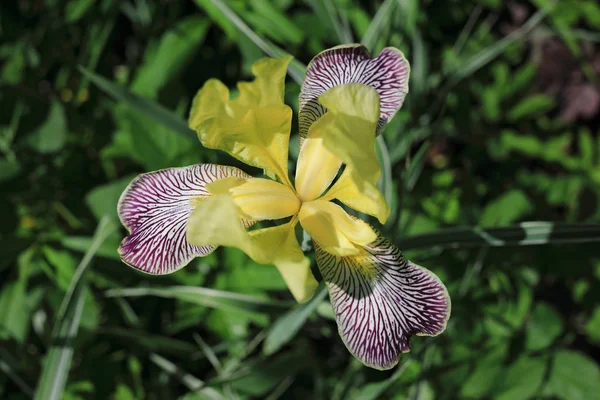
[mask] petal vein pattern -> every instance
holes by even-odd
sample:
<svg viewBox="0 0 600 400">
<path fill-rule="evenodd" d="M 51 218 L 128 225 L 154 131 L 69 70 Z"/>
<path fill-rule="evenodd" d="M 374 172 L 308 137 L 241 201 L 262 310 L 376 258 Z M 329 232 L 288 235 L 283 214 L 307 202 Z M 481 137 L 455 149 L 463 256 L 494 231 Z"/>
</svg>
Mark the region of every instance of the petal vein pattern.
<svg viewBox="0 0 600 400">
<path fill-rule="evenodd" d="M 328 287 L 332 304 L 338 325 L 339 334 L 351 353 L 366 365 L 378 369 L 389 369 L 396 365 L 402 352 L 409 352 L 409 336 L 414 335 L 434 336 L 443 332 L 450 314 L 451 304 L 446 288 L 435 274 L 405 259 L 399 250 L 383 237 L 379 236 L 377 240 L 368 246 L 364 246 L 362 254 L 357 256 L 341 257 L 326 253 L 317 242 L 315 246 L 318 266 Z"/>
<path fill-rule="evenodd" d="M 300 95 L 300 112 L 299 117 L 300 135 L 306 136 L 310 125 L 326 112 L 326 108 L 317 101 L 318 97 L 332 87 L 348 83 L 361 83 L 372 87 L 377 90 L 380 97 L 380 115 L 377 127 L 378 134 L 401 106 L 408 91 L 408 81 L 410 70 L 409 63 L 401 52 L 394 48 L 384 48 L 376 58 L 371 58 L 369 53 L 364 46 L 355 44 L 339 46 L 323 51 L 314 58 L 308 66 L 307 71 Z"/>
<path fill-rule="evenodd" d="M 187 167 L 166 169 L 140 175 L 131 182 L 120 198 L 118 206 L 118 212 L 121 222 L 131 234 L 124 238 L 119 248 L 119 253 L 123 261 L 141 271 L 152 274 L 166 274 L 171 273 L 183 267 L 196 256 L 205 256 L 214 250 L 216 246 L 193 246 L 186 239 L 186 225 L 194 204 L 198 200 L 209 196 L 206 185 L 217 180 L 233 176 L 246 179 L 251 177 L 237 168 L 210 164 L 201 164 Z M 252 223 L 245 222 L 247 226 Z"/>
</svg>

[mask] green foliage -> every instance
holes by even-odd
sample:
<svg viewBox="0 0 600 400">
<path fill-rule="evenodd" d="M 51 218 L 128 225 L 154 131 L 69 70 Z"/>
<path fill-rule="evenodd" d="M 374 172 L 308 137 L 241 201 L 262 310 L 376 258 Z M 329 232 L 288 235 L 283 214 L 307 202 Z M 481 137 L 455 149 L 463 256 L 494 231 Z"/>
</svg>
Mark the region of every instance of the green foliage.
<svg viewBox="0 0 600 400">
<path fill-rule="evenodd" d="M 592 398 L 600 391 L 600 369 L 596 363 L 588 357 L 582 354 L 571 351 L 564 350 L 556 352 L 552 361 L 550 376 L 544 394 L 566 399 L 582 400 Z"/>
<path fill-rule="evenodd" d="M 572 85 L 597 84 L 597 31 L 600 26 L 600 7 L 595 1 L 565 2 L 533 1 L 520 8 L 515 2 L 395 1 L 361 2 L 345 0 L 197 0 L 193 2 L 103 1 L 6 2 L 0 14 L 0 191 L 0 397 L 11 399 L 141 399 L 452 399 L 593 399 L 600 391 L 600 253 L 600 135 L 597 109 L 592 116 L 564 117 L 579 96 Z M 150 277 L 122 264 L 116 250 L 126 231 L 118 228 L 117 203 L 124 188 L 139 174 L 157 169 L 207 162 L 240 166 L 226 154 L 203 148 L 185 122 L 192 97 L 207 79 L 217 78 L 233 89 L 237 81 L 250 79 L 250 65 L 262 56 L 294 55 L 286 88 L 286 102 L 297 112 L 297 97 L 307 64 L 317 52 L 345 42 L 363 42 L 376 54 L 385 46 L 400 47 L 411 64 L 410 91 L 402 108 L 376 142 L 382 173 L 379 185 L 393 211 L 383 230 L 412 260 L 434 270 L 448 286 L 454 305 L 447 331 L 438 338 L 415 338 L 396 369 L 386 372 L 372 371 L 353 359 L 340 340 L 324 286 L 310 302 L 296 305 L 275 268 L 254 263 L 236 249 L 221 249 L 169 276 Z M 291 155 L 297 157 L 297 138 L 292 139 Z"/>
<path fill-rule="evenodd" d="M 62 104 L 57 101 L 53 101 L 47 119 L 37 130 L 33 132 L 29 138 L 30 145 L 37 151 L 41 153 L 50 153 L 58 151 L 63 147 L 67 136 L 67 125 L 65 113 Z"/>
</svg>

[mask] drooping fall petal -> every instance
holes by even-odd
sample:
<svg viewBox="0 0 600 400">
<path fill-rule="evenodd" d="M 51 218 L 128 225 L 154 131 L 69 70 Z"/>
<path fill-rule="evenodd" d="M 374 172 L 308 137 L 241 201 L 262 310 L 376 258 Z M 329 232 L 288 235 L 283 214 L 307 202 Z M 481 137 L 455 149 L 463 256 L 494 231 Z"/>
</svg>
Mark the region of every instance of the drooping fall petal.
<svg viewBox="0 0 600 400">
<path fill-rule="evenodd" d="M 422 336 L 436 336 L 444 331 L 450 314 L 451 304 L 446 288 L 436 275 L 404 258 L 399 250 L 384 237 L 379 236 L 375 242 L 363 247 L 359 255 L 343 257 L 333 255 L 323 250 L 319 242 L 315 242 L 317 263 L 328 288 L 340 336 L 351 353 L 366 365 L 378 369 L 390 369 L 398 363 L 401 353 L 409 351 L 409 337 L 413 335 Z"/>
<path fill-rule="evenodd" d="M 402 53 L 397 49 L 389 47 L 382 50 L 377 57 L 371 58 L 368 51 L 364 46 L 356 44 L 338 46 L 324 51 L 315 56 L 308 66 L 307 71 L 300 95 L 300 112 L 299 116 L 300 134 L 304 137 L 308 132 L 310 125 L 326 112 L 326 106 L 316 100 L 329 89 L 335 86 L 348 83 L 360 83 L 368 85 L 377 90 L 381 103 L 377 131 L 378 133 L 400 108 L 408 91 L 408 82 L 410 67 L 408 62 Z"/>
<path fill-rule="evenodd" d="M 309 299 L 317 287 L 317 283 L 310 270 L 310 262 L 304 255 L 296 239 L 294 231 L 295 221 L 279 226 L 247 232 L 239 222 L 241 211 L 230 195 L 218 195 L 205 200 L 194 210 L 188 221 L 187 236 L 189 242 L 199 246 L 204 246 L 208 243 L 239 248 L 255 261 L 262 264 L 272 264 L 277 267 L 297 301 L 301 302 Z"/>
<path fill-rule="evenodd" d="M 200 140 L 205 147 L 225 151 L 246 164 L 264 169 L 269 176 L 277 176 L 284 182 L 289 182 L 287 175 L 287 160 L 292 111 L 283 101 L 285 77 L 287 67 L 291 57 L 280 59 L 264 58 L 253 65 L 252 72 L 256 77 L 253 82 L 242 82 L 238 84 L 239 96 L 231 100 L 228 88 L 218 80 L 212 79 L 206 82 L 194 98 L 189 118 L 189 126 L 197 132 Z"/>
<path fill-rule="evenodd" d="M 380 175 L 380 166 L 377 158 L 375 146 L 375 131 L 379 114 L 379 102 L 377 92 L 371 87 L 361 84 L 352 83 L 336 86 L 322 95 L 318 100 L 328 108 L 328 112 L 312 125 L 308 134 L 309 139 L 322 139 L 323 143 L 327 149 L 341 160 L 346 165 L 346 169 L 340 178 L 322 198 L 329 200 L 336 198 L 352 208 L 376 217 L 382 223 L 386 222 L 390 211 L 387 203 L 376 185 Z"/>
<path fill-rule="evenodd" d="M 204 256 L 216 249 L 213 245 L 195 246 L 186 241 L 186 223 L 195 205 L 210 195 L 206 188 L 206 184 L 230 177 L 249 180 L 250 176 L 237 168 L 210 164 L 201 164 L 187 167 L 166 169 L 140 175 L 132 181 L 122 194 L 118 206 L 118 213 L 122 223 L 130 233 L 122 242 L 119 248 L 119 254 L 124 262 L 144 272 L 152 274 L 168 274 L 183 267 L 196 256 Z"/>
</svg>

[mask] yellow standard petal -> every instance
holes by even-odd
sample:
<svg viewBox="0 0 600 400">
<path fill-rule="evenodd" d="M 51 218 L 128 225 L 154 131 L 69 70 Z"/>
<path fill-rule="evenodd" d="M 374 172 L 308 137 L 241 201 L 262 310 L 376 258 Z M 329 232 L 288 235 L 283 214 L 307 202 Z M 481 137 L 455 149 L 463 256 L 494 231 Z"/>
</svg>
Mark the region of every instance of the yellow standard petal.
<svg viewBox="0 0 600 400">
<path fill-rule="evenodd" d="M 279 219 L 291 216 L 297 213 L 300 207 L 300 201 L 294 192 L 287 186 L 272 180 L 259 178 L 255 178 L 241 185 L 235 187 L 230 190 L 235 204 L 238 206 L 244 215 L 255 220 Z"/>
<path fill-rule="evenodd" d="M 339 206 L 333 203 L 322 200 L 316 200 L 303 203 L 299 213 L 299 219 L 302 226 L 312 238 L 322 246 L 325 251 L 338 256 L 346 256 L 358 254 L 359 250 L 359 246 L 363 246 L 372 242 L 377 238 L 376 234 L 368 224 L 359 219 L 353 218 L 349 215 Z"/>
<path fill-rule="evenodd" d="M 306 301 L 311 297 L 318 285 L 310 270 L 310 261 L 304 256 L 296 239 L 294 229 L 296 220 L 280 226 L 249 232 L 245 230 L 239 220 L 241 213 L 230 195 L 218 195 L 206 199 L 195 208 L 190 217 L 187 224 L 187 240 L 192 244 L 202 246 L 201 243 L 208 243 L 239 248 L 255 261 L 264 264 L 273 264 L 277 267 L 297 301 Z"/>
<path fill-rule="evenodd" d="M 378 218 L 380 222 L 384 223 L 389 215 L 389 208 L 376 185 L 380 175 L 380 168 L 376 154 L 375 145 L 377 123 L 379 119 L 379 97 L 374 88 L 361 84 L 344 84 L 331 89 L 319 97 L 320 103 L 328 109 L 327 113 L 312 125 L 309 131 L 309 137 L 322 138 L 323 142 L 327 149 L 340 158 L 346 165 L 346 169 L 343 175 L 323 198 L 328 199 L 336 198 L 353 208 Z"/>
<path fill-rule="evenodd" d="M 334 179 L 341 165 L 341 161 L 339 157 L 334 154 L 323 145 L 323 138 L 314 138 L 309 135 L 303 142 L 298 159 L 295 180 L 296 190 L 300 198 L 304 201 L 308 201 L 313 200 L 320 196 L 329 186 Z"/>
<path fill-rule="evenodd" d="M 279 59 L 266 58 L 255 63 L 252 70 L 256 78 L 253 82 L 238 83 L 239 96 L 231 101 L 228 88 L 220 81 L 212 79 L 206 82 L 194 98 L 189 119 L 189 126 L 197 132 L 200 140 L 205 147 L 223 150 L 245 163 L 263 169 L 269 176 L 278 176 L 282 182 L 289 183 L 287 175 L 287 162 L 289 138 L 291 126 L 292 111 L 283 101 L 285 74 L 291 57 Z"/>
</svg>

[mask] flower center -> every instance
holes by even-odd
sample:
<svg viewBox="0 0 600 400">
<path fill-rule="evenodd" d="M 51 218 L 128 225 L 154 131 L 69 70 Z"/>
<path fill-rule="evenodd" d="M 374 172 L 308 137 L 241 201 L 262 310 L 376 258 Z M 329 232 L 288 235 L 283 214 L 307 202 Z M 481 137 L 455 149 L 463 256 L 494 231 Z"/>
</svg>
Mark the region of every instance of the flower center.
<svg viewBox="0 0 600 400">
<path fill-rule="evenodd" d="M 301 207 L 301 202 L 294 190 L 287 185 L 268 179 L 254 178 L 238 186 L 229 189 L 235 203 L 241 210 L 245 216 L 255 220 L 272 220 L 284 218 L 297 214 Z"/>
</svg>

